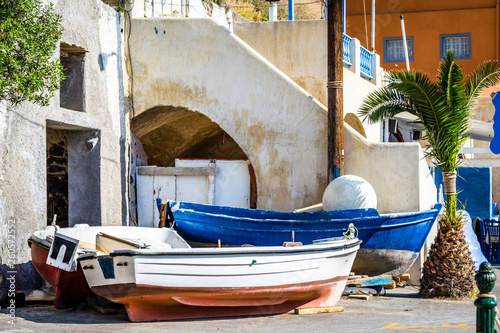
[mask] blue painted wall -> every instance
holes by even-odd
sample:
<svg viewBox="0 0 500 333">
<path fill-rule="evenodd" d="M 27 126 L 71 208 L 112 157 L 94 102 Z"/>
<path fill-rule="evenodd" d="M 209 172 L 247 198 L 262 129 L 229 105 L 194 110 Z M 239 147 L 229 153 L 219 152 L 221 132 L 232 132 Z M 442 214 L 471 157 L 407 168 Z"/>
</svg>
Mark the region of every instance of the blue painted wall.
<svg viewBox="0 0 500 333">
<path fill-rule="evenodd" d="M 500 90 L 499 92 L 495 92 L 491 95 L 495 97 L 493 97 L 492 102 L 495 108 L 495 111 L 493 119 L 494 121 L 493 128 L 494 132 L 494 136 L 490 143 L 490 150 L 495 154 L 499 154 L 500 152 L 500 97 Z"/>
<path fill-rule="evenodd" d="M 460 210 L 460 203 L 465 205 L 465 208 L 473 220 L 476 216 L 482 219 L 492 219 L 492 177 L 491 168 L 487 167 L 471 168 L 473 167 L 462 167 L 457 170 L 457 187 L 459 206 Z M 438 188 L 443 184 L 441 170 L 436 170 L 434 177 L 435 183 Z"/>
</svg>

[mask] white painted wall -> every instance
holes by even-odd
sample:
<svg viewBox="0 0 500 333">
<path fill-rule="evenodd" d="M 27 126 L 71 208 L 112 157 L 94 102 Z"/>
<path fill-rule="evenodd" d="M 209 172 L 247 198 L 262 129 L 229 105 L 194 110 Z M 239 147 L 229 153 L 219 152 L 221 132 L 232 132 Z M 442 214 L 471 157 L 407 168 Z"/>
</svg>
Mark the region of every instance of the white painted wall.
<svg viewBox="0 0 500 333">
<path fill-rule="evenodd" d="M 193 167 L 198 168 L 209 167 L 217 167 L 219 171 L 218 175 L 203 175 L 197 176 L 177 175 L 173 176 L 159 175 L 137 175 L 137 196 L 138 220 L 139 226 L 150 227 L 158 227 L 159 213 L 156 202 L 157 198 L 170 200 L 246 208 L 250 208 L 250 175 L 247 160 L 214 160 L 192 159 L 176 159 L 175 167 Z"/>
<path fill-rule="evenodd" d="M 158 227 L 159 213 L 156 202 L 157 198 L 206 204 L 246 208 L 250 208 L 250 173 L 248 167 L 248 161 L 240 160 L 216 160 L 176 159 L 175 166 L 192 168 L 215 167 L 219 169 L 219 175 L 193 176 L 178 175 L 174 176 L 156 175 L 137 175 L 137 204 L 138 224 L 142 227 Z"/>
<path fill-rule="evenodd" d="M 378 211 L 382 213 L 426 210 L 436 203 L 437 191 L 431 176 L 420 145 L 416 143 L 374 143 L 367 140 L 345 123 L 344 128 L 344 173 L 360 176 L 369 182 L 374 188 L 378 198 L 377 207 Z"/>
<path fill-rule="evenodd" d="M 298 21 L 261 22 L 238 23 L 234 24 L 234 33 L 319 101 L 324 105 L 328 105 L 327 96 L 327 20 L 300 20 Z M 365 97 L 376 88 L 382 86 L 383 70 L 380 66 L 380 58 L 376 53 L 372 65 L 375 70 L 375 77 L 371 80 L 360 77 L 360 41 L 354 38 L 351 43 L 351 57 L 353 64 L 350 68 L 344 67 L 343 71 L 344 79 L 343 97 L 344 107 L 344 114 L 351 113 L 357 114 L 358 108 Z M 363 123 L 369 141 L 380 142 L 380 124 L 373 124 Z"/>
<path fill-rule="evenodd" d="M 126 184 L 128 180 L 126 175 L 127 155 L 125 151 L 127 136 L 128 117 L 125 116 L 124 54 L 123 15 L 101 1 L 89 0 L 56 0 L 54 4 L 54 11 L 61 16 L 64 29 L 61 42 L 81 47 L 88 51 L 85 55 L 85 112 L 69 110 L 60 107 L 58 91 L 48 107 L 39 107 L 26 102 L 16 107 L 0 105 L 0 206 L 0 229 L 5 230 L 10 219 L 15 225 L 16 236 L 14 242 L 9 244 L 6 232 L 0 236 L 0 274 L 5 274 L 7 263 L 20 264 L 15 284 L 19 290 L 32 288 L 31 282 L 36 280 L 32 270 L 30 251 L 27 241 L 34 231 L 42 229 L 47 225 L 47 182 L 46 139 L 47 127 L 60 128 L 70 131 L 99 131 L 99 152 L 100 160 L 90 172 L 97 174 L 101 182 L 95 190 L 101 193 L 99 198 L 87 197 L 77 204 L 94 209 L 92 213 L 101 225 L 121 225 L 127 223 Z M 9 245 L 15 248 L 13 258 L 9 256 Z M 59 59 L 59 47 L 53 57 Z M 70 179 L 73 184 L 86 181 L 81 179 L 74 182 Z M 85 214 L 78 214 L 78 218 L 85 219 Z"/>
<path fill-rule="evenodd" d="M 326 183 L 326 114 L 322 105 L 299 86 L 237 37 L 207 19 L 183 19 L 168 18 L 162 19 L 133 20 L 130 44 L 134 71 L 134 104 L 136 116 L 156 106 L 164 105 L 181 106 L 204 114 L 217 124 L 238 143 L 247 156 L 255 170 L 257 185 L 257 206 L 264 209 L 290 210 L 319 202 Z M 158 35 L 153 32 L 155 28 L 167 33 Z M 179 46 L 178 40 L 182 40 L 182 47 Z"/>
<path fill-rule="evenodd" d="M 255 170 L 257 185 L 257 207 L 262 209 L 291 210 L 319 203 L 326 185 L 327 149 L 327 110 L 323 105 L 266 59 L 233 34 L 220 28 L 209 20 L 193 19 L 150 19 L 146 20 L 134 20 L 131 42 L 134 71 L 134 104 L 137 115 L 159 105 L 181 106 L 204 114 L 215 122 L 235 140 L 247 155 Z M 423 176 L 420 147 L 416 144 L 381 144 L 362 139 L 345 127 L 345 173 L 358 175 L 370 182 L 377 192 L 381 212 L 394 212 L 427 209 L 429 205 L 428 198 L 436 198 Z M 353 98 L 348 98 L 346 112 L 352 112 L 374 85 L 350 72 L 345 74 L 345 89 L 351 92 Z M 168 31 L 163 35 L 155 35 L 154 28 Z M 380 138 L 375 129 L 370 136 Z M 183 40 L 183 46 L 179 47 L 178 40 Z"/>
</svg>

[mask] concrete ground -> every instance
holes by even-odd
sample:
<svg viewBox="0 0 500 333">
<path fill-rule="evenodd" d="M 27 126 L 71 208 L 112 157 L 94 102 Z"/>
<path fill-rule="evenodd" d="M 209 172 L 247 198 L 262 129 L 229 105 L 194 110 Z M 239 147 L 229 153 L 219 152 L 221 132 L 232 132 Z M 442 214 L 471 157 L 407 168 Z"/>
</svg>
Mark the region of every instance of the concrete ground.
<svg viewBox="0 0 500 333">
<path fill-rule="evenodd" d="M 154 332 L 164 331 L 175 332 L 296 332 L 399 332 L 417 331 L 422 332 L 475 332 L 476 310 L 472 300 L 458 301 L 427 299 L 417 298 L 417 288 L 409 286 L 390 290 L 382 297 L 374 297 L 368 300 L 350 299 L 343 299 L 337 304 L 344 306 L 344 312 L 333 313 L 297 315 L 293 314 L 196 320 L 190 320 L 163 322 L 135 323 L 129 322 L 124 309 L 119 309 L 117 314 L 107 315 L 97 313 L 89 308 L 58 311 L 48 304 L 32 304 L 16 309 L 14 325 L 9 323 L 10 318 L 6 309 L 0 310 L 0 332 L 106 332 L 111 331 Z M 500 296 L 500 285 L 493 290 L 496 296 Z M 498 277 L 500 273 L 500 265 L 493 268 Z"/>
</svg>

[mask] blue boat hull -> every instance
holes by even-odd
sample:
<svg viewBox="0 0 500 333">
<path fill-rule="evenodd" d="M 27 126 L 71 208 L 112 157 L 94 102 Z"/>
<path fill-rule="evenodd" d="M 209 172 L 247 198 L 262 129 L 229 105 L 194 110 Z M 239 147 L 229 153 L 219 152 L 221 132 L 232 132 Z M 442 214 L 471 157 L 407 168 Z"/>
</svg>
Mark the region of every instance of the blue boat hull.
<svg viewBox="0 0 500 333">
<path fill-rule="evenodd" d="M 380 214 L 374 209 L 365 209 L 330 211 L 292 213 L 238 208 L 182 202 L 169 202 L 175 221 L 176 228 L 181 236 L 190 241 L 215 244 L 220 240 L 221 244 L 240 246 L 246 244 L 257 246 L 272 246 L 292 241 L 292 231 L 296 242 L 310 244 L 315 240 L 342 236 L 352 222 L 358 230 L 358 238 L 363 241 L 352 270 L 358 274 L 378 275 L 387 274 L 398 276 L 406 272 L 416 259 L 441 209 L 441 205 L 436 205 L 433 209 L 421 212 L 393 214 Z"/>
</svg>

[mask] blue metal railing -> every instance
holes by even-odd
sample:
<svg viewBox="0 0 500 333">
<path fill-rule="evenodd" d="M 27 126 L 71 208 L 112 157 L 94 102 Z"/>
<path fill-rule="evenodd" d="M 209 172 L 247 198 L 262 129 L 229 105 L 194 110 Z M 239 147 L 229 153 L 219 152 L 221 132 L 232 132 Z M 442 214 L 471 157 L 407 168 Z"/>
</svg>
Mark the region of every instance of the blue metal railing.
<svg viewBox="0 0 500 333">
<path fill-rule="evenodd" d="M 343 36 L 343 59 L 344 65 L 349 67 L 352 66 L 352 62 L 350 56 L 350 44 L 352 40 L 353 39 L 344 33 Z"/>
<path fill-rule="evenodd" d="M 374 54 L 370 52 L 365 48 L 361 46 L 360 49 L 360 75 L 368 79 L 372 79 L 373 78 L 371 66 L 371 59 L 373 55 Z"/>
</svg>

